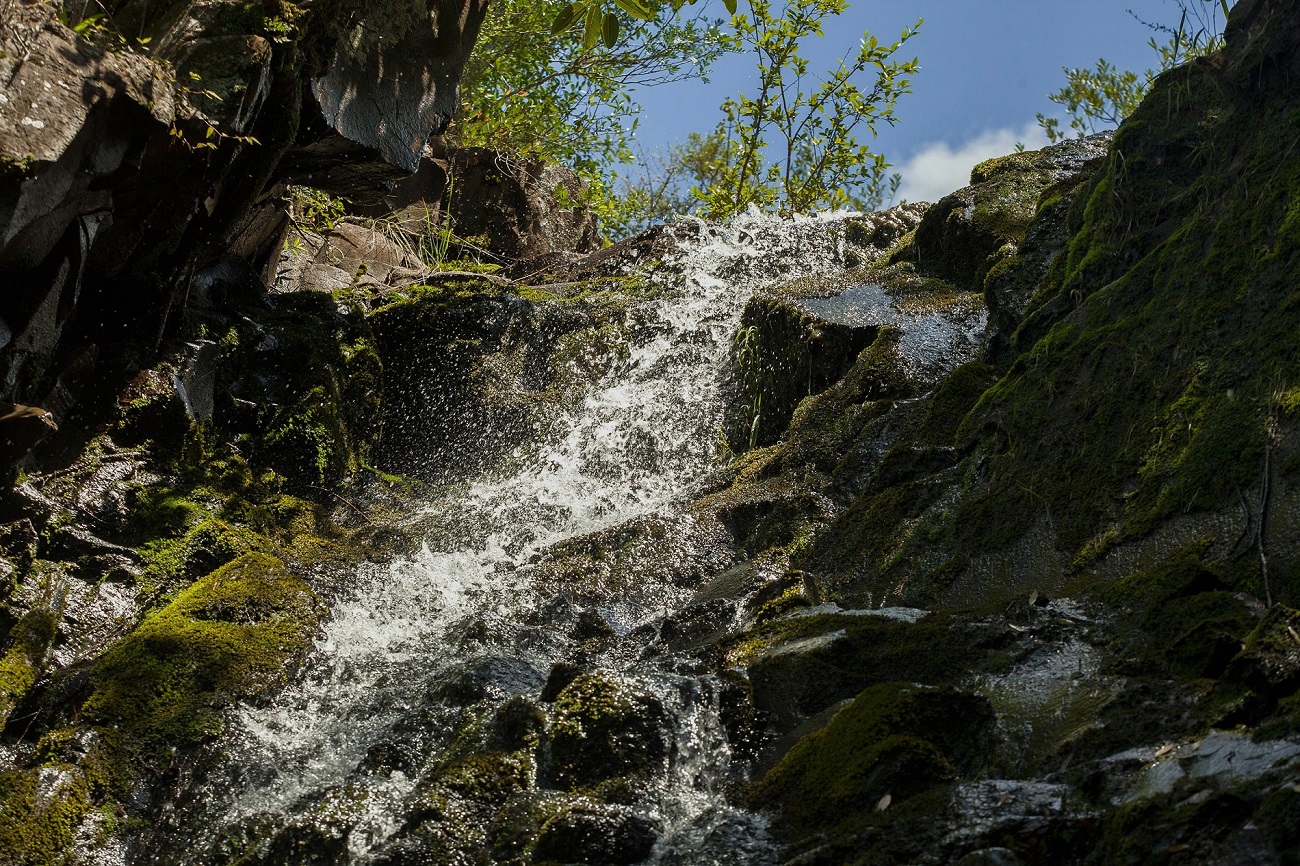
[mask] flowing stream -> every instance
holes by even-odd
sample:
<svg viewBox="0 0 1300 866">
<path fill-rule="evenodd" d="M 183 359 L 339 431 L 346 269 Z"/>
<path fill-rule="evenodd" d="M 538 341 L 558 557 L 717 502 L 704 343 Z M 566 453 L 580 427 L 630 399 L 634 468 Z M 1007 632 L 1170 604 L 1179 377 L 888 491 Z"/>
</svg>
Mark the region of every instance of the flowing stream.
<svg viewBox="0 0 1300 866">
<path fill-rule="evenodd" d="M 472 671 L 489 701 L 539 693 L 552 664 L 571 658 L 577 646 L 570 629 L 582 606 L 538 581 L 538 566 L 558 545 L 638 521 L 654 520 L 662 529 L 654 567 L 638 570 L 633 584 L 594 603 L 593 610 L 617 635 L 634 636 L 687 602 L 693 590 L 672 577 L 682 567 L 712 574 L 733 563 L 730 540 L 718 527 L 697 525 L 684 508 L 710 470 L 726 392 L 728 349 L 745 303 L 756 284 L 824 270 L 840 258 L 839 224 L 834 216 L 782 220 L 750 214 L 725 227 L 680 226 L 680 252 L 653 274 L 667 289 L 643 311 L 648 327 L 638 329 L 624 361 L 591 387 L 579 409 L 565 415 L 501 470 L 460 488 L 456 496 L 420 505 L 430 529 L 419 555 L 361 569 L 338 599 L 301 677 L 268 705 L 242 707 L 229 721 L 215 763 L 177 808 L 176 837 L 155 847 L 160 862 L 243 862 L 240 847 L 284 825 L 322 820 L 331 797 L 359 790 L 337 835 L 335 862 L 372 863 L 399 830 L 420 788 L 418 766 L 397 769 L 373 756 L 404 747 L 435 756 L 455 734 L 455 713 L 439 703 L 448 683 Z M 622 640 L 596 662 L 656 696 L 666 710 L 674 746 L 660 779 L 634 805 L 662 828 L 647 863 L 763 865 L 775 862 L 762 819 L 727 805 L 724 791 L 738 774 L 719 715 L 719 687 L 711 675 L 681 659 L 643 657 L 635 640 Z"/>
</svg>

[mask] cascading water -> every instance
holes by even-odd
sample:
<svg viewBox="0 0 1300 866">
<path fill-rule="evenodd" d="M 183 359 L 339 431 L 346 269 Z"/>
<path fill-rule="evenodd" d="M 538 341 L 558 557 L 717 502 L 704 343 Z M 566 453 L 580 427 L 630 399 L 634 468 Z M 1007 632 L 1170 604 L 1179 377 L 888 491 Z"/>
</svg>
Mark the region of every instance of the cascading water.
<svg viewBox="0 0 1300 866">
<path fill-rule="evenodd" d="M 267 705 L 239 709 L 217 749 L 217 765 L 192 786 L 167 838 L 151 846 L 158 862 L 264 862 L 256 849 L 288 825 L 330 822 L 331 803 L 347 800 L 347 817 L 330 830 L 336 846 L 329 862 L 374 863 L 420 798 L 420 761 L 434 761 L 456 735 L 462 716 L 444 700 L 449 683 L 473 670 L 477 697 L 500 705 L 517 695 L 536 695 L 552 666 L 579 651 L 572 629 L 587 604 L 621 640 L 591 664 L 613 671 L 662 704 L 670 743 L 661 772 L 632 805 L 653 820 L 658 836 L 647 862 L 670 864 L 768 864 L 775 858 L 761 819 L 727 806 L 724 791 L 735 775 L 726 733 L 719 718 L 720 684 L 686 659 L 644 656 L 635 635 L 687 602 L 693 591 L 673 571 L 720 572 L 734 557 L 721 527 L 699 525 L 684 508 L 710 468 L 723 407 L 727 355 L 743 307 L 754 285 L 836 267 L 841 232 L 834 216 L 782 220 L 750 214 L 723 228 L 685 225 L 676 230 L 682 249 L 651 277 L 663 285 L 622 362 L 592 387 L 579 407 L 537 435 L 535 446 L 509 460 L 513 468 L 488 474 L 449 499 L 422 505 L 431 528 L 419 555 L 362 568 L 332 605 L 331 615 L 299 681 Z M 539 577 L 539 567 L 558 546 L 640 520 L 657 521 L 655 566 L 639 570 L 615 592 L 576 601 Z M 377 760 L 395 751 L 421 755 L 420 760 Z"/>
</svg>

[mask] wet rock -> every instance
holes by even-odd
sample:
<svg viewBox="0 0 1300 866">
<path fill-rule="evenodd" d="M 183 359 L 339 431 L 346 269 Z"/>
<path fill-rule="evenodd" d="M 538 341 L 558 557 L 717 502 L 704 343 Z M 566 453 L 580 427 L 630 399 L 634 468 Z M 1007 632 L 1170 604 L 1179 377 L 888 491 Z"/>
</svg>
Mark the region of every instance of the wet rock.
<svg viewBox="0 0 1300 866">
<path fill-rule="evenodd" d="M 540 673 L 524 660 L 505 656 L 472 659 L 457 665 L 439 676 L 431 688 L 430 694 L 434 699 L 457 705 L 465 705 L 484 700 L 503 701 L 511 697 L 532 691 L 543 684 L 544 679 Z"/>
<path fill-rule="evenodd" d="M 910 275 L 865 273 L 860 284 L 830 286 L 794 284 L 774 294 L 759 294 L 748 303 L 733 345 L 738 389 L 728 406 L 725 427 L 730 446 L 738 451 L 775 442 L 795 418 L 795 410 L 805 398 L 825 392 L 836 394 L 828 403 L 841 409 L 846 400 L 897 398 L 924 391 L 956 367 L 977 357 L 985 322 L 984 310 L 977 296 L 927 284 Z M 805 426 L 831 407 L 805 407 Z"/>
<path fill-rule="evenodd" d="M 955 784 L 945 809 L 936 817 L 939 831 L 936 846 L 952 852 L 967 852 L 957 863 L 1016 866 L 1060 858 L 1060 862 L 1078 862 L 1086 858 L 1086 839 L 1095 832 L 1096 816 L 1069 786 L 1049 782 L 992 779 Z"/>
<path fill-rule="evenodd" d="M 286 820 L 279 826 L 269 831 L 257 826 L 271 823 L 266 817 L 247 828 L 252 837 L 245 846 L 232 839 L 228 845 L 241 860 L 259 866 L 331 866 L 348 862 L 348 834 L 364 813 L 367 798 L 364 789 L 339 787 L 327 791 L 301 813 Z"/>
<path fill-rule="evenodd" d="M 1058 185 L 1076 186 L 1080 175 L 1097 168 L 1109 142 L 1109 135 L 1103 134 L 1085 139 L 1071 139 L 1039 151 L 1019 153 L 981 163 L 972 170 L 971 185 L 944 197 L 927 211 L 917 228 L 910 246 L 902 255 L 916 261 L 919 267 L 969 290 L 980 290 L 992 264 L 1016 252 L 1038 210 L 1040 195 Z"/>
<path fill-rule="evenodd" d="M 740 637 L 739 652 L 732 650 L 731 661 L 747 667 L 755 708 L 769 715 L 778 732 L 784 735 L 806 723 L 825 724 L 827 713 L 868 686 L 898 676 L 933 685 L 955 682 L 989 651 L 984 646 L 994 627 L 970 625 L 933 616 L 912 623 L 874 615 L 823 614 L 774 620 Z"/>
<path fill-rule="evenodd" d="M 556 696 L 553 722 L 544 741 L 539 766 L 539 775 L 548 784 L 571 790 L 630 775 L 647 776 L 660 770 L 669 756 L 668 719 L 660 700 L 631 683 L 602 672 L 580 674 Z"/>
<path fill-rule="evenodd" d="M 614 628 L 600 612 L 587 608 L 579 612 L 571 632 L 572 637 L 580 643 L 585 643 L 590 641 L 599 642 L 606 641 L 617 636 L 618 632 Z"/>
<path fill-rule="evenodd" d="M 542 825 L 532 849 L 533 861 L 575 864 L 605 864 L 612 866 L 640 863 L 650 855 L 661 829 L 659 822 L 626 807 L 592 803 L 573 805 L 550 818 Z"/>
<path fill-rule="evenodd" d="M 954 866 L 1020 866 L 1023 862 L 1012 850 L 1000 847 L 993 848 L 983 848 L 966 854 L 954 862 Z"/>
<path fill-rule="evenodd" d="M 189 417 L 200 422 L 210 422 L 213 417 L 216 380 L 219 358 L 218 346 L 211 341 L 203 340 L 188 345 L 174 380 L 176 392 Z"/>
<path fill-rule="evenodd" d="M 675 825 L 661 837 L 655 851 L 656 862 L 669 866 L 694 866 L 700 864 L 744 863 L 748 866 L 774 866 L 778 861 L 778 849 L 770 837 L 766 823 L 762 818 L 728 807 L 720 806 L 707 809 L 684 823 Z"/>
<path fill-rule="evenodd" d="M 1103 763 L 1119 768 L 1141 761 L 1140 770 L 1129 778 L 1127 789 L 1117 799 L 1129 801 L 1158 794 L 1168 794 L 1178 787 L 1227 789 L 1246 782 L 1259 786 L 1271 778 L 1293 778 L 1300 765 L 1300 742 L 1289 740 L 1255 741 L 1239 733 L 1215 731 L 1194 742 L 1145 747 L 1109 757 Z"/>
<path fill-rule="evenodd" d="M 541 700 L 548 702 L 554 702 L 563 689 L 584 673 L 590 670 L 590 665 L 586 663 L 562 661 L 552 665 L 541 693 Z"/>
</svg>

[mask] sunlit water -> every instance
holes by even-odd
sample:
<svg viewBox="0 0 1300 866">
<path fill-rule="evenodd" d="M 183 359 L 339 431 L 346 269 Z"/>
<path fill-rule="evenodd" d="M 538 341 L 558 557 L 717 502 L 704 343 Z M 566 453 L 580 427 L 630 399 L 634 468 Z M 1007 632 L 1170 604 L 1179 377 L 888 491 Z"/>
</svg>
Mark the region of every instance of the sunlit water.
<svg viewBox="0 0 1300 866">
<path fill-rule="evenodd" d="M 725 227 L 683 226 L 678 257 L 655 272 L 668 290 L 644 312 L 650 327 L 639 328 L 625 360 L 592 387 L 580 406 L 540 434 L 536 450 L 518 456 L 518 468 L 500 477 L 483 477 L 452 499 L 423 504 L 433 527 L 420 554 L 360 570 L 346 593 L 336 600 L 302 677 L 268 706 L 240 708 L 217 751 L 225 757 L 194 793 L 186 827 L 206 826 L 200 846 L 223 836 L 223 828 L 292 816 L 341 783 L 363 784 L 369 792 L 365 815 L 347 834 L 348 860 L 360 864 L 396 830 L 403 801 L 417 782 L 403 773 L 366 774 L 366 754 L 428 698 L 430 681 L 468 659 L 500 656 L 526 660 L 514 690 L 535 692 L 550 665 L 572 648 L 571 639 L 546 626 L 549 595 L 533 584 L 529 567 L 549 546 L 654 513 L 687 536 L 690 521 L 680 510 L 709 470 L 723 410 L 727 353 L 743 307 L 755 285 L 830 268 L 840 257 L 838 228 L 834 216 L 780 220 L 750 214 Z M 661 698 L 676 729 L 672 763 L 644 807 L 665 827 L 650 861 L 668 864 L 767 864 L 775 857 L 760 818 L 727 807 L 722 791 L 730 771 L 730 751 L 718 715 L 717 687 L 710 677 L 674 673 L 669 666 L 644 666 L 631 653 L 622 672 Z M 623 634 L 666 613 L 686 599 L 681 589 L 646 578 L 625 598 L 611 600 L 601 614 Z M 202 859 L 220 861 L 233 852 L 213 852 Z"/>
</svg>

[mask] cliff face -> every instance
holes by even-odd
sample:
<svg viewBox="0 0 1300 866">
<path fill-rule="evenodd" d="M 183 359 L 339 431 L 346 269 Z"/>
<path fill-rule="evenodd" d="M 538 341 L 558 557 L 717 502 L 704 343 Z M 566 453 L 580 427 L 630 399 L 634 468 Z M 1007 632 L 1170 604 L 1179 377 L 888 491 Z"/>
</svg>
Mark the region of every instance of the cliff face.
<svg viewBox="0 0 1300 866">
<path fill-rule="evenodd" d="M 428 138 L 444 129 L 455 106 L 460 73 L 486 10 L 486 2 L 280 3 L 189 2 L 143 3 L 126 0 L 77 20 L 55 3 L 7 3 L 0 32 L 0 279 L 7 288 L 0 302 L 0 393 L 7 401 L 48 407 L 60 424 L 74 417 L 84 394 L 108 390 L 152 358 L 189 308 L 261 291 L 280 253 L 288 223 L 282 198 L 284 184 L 296 181 L 339 194 L 372 196 L 382 181 L 415 171 Z"/>
<path fill-rule="evenodd" d="M 1290 325 L 1295 307 L 1296 221 L 1295 103 L 1290 85 L 1297 64 L 1292 14 L 1280 6 L 1242 4 L 1233 14 L 1224 53 L 1167 73 L 1114 138 L 1101 169 L 1076 188 L 1045 189 L 1026 248 L 966 270 L 972 285 L 983 286 L 1001 333 L 990 350 L 999 380 L 939 438 L 952 450 L 938 473 L 929 443 L 901 438 L 889 459 L 930 505 L 909 496 L 899 512 L 898 481 L 882 479 L 865 489 L 807 555 L 806 563 L 837 591 L 862 599 L 931 603 L 977 599 L 995 585 L 1053 591 L 1078 575 L 1114 576 L 1190 547 L 1225 569 L 1233 586 L 1270 599 L 1294 601 L 1295 587 L 1268 586 L 1260 565 L 1271 562 L 1273 574 L 1292 573 L 1300 560 L 1294 529 L 1300 503 L 1286 474 L 1298 447 L 1290 406 L 1297 359 Z M 942 202 L 916 232 L 918 268 L 942 271 L 951 256 L 919 250 Z M 1062 250 L 1047 264 L 1033 248 L 1051 227 Z M 1015 177 L 1011 156 L 996 170 L 1005 178 Z M 857 536 L 864 524 L 876 527 L 873 542 Z M 995 197 L 990 180 L 974 188 Z"/>
<path fill-rule="evenodd" d="M 754 803 L 781 808 L 778 826 L 802 863 L 879 862 L 1151 862 L 1178 854 L 1197 862 L 1283 862 L 1295 852 L 1295 754 L 1300 552 L 1300 429 L 1294 405 L 1300 350 L 1295 335 L 1300 265 L 1299 17 L 1293 5 L 1263 0 L 1234 7 L 1223 52 L 1162 75 L 1136 113 L 1082 162 L 1054 149 L 992 161 L 975 169 L 971 187 L 941 201 L 866 280 L 936 292 L 982 291 L 991 316 L 985 357 L 959 366 L 932 387 L 917 386 L 898 336 L 882 332 L 837 385 L 803 400 L 775 445 L 748 453 L 727 501 L 746 503 L 751 548 L 782 542 L 795 572 L 775 609 L 808 613 L 774 617 L 731 657 L 747 661 L 757 704 L 795 725 L 817 725 L 753 790 Z M 912 626 L 883 626 L 844 614 L 881 606 L 944 610 Z M 803 354 L 818 327 L 772 343 L 766 369 Z M 986 726 L 983 709 L 954 703 L 972 692 L 988 698 L 1000 721 Z M 1236 776 L 1213 756 L 1228 754 L 1262 762 Z M 823 725 L 836 700 L 852 701 Z M 972 725 L 990 738 L 972 744 Z"/>
</svg>

